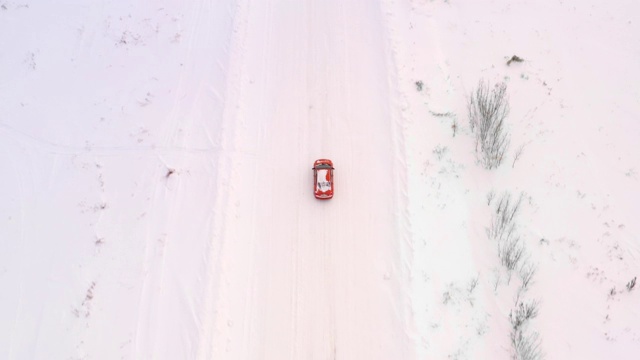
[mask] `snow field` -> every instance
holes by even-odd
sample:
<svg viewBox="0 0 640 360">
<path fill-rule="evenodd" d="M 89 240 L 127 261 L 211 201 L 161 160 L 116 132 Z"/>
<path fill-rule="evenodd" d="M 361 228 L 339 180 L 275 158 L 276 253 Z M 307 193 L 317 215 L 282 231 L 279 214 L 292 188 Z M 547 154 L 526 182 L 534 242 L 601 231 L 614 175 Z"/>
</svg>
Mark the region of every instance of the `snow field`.
<svg viewBox="0 0 640 360">
<path fill-rule="evenodd" d="M 521 328 L 528 337 L 539 333 L 540 349 L 548 359 L 635 359 L 640 350 L 638 289 L 627 287 L 640 272 L 638 153 L 640 94 L 638 6 L 635 2 L 471 1 L 208 1 L 110 2 L 95 0 L 58 3 L 0 1 L 0 140 L 0 289 L 0 359 L 100 358 L 151 359 L 500 359 L 512 356 L 510 312 L 537 301 L 538 314 Z M 487 172 L 477 162 L 466 110 L 469 96 L 481 79 L 508 84 L 511 147 L 502 166 Z M 503 193 L 523 200 L 513 223 L 525 252 L 523 262 L 537 269 L 524 291 L 521 276 L 500 264 L 499 242 L 487 234 Z M 311 165 L 316 158 L 331 158 L 335 164 L 335 198 L 327 202 L 313 199 Z M 525 61 L 506 64 L 514 54 Z"/>
</svg>

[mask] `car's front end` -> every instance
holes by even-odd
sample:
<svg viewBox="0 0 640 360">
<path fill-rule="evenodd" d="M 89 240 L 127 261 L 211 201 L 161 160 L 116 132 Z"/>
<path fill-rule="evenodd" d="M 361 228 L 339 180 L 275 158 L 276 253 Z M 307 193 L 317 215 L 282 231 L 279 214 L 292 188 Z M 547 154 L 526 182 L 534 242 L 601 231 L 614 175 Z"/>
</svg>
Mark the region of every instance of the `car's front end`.
<svg viewBox="0 0 640 360">
<path fill-rule="evenodd" d="M 332 198 L 334 190 L 333 183 L 333 170 L 334 170 L 332 161 L 328 159 L 319 159 L 314 162 L 313 170 L 314 172 L 314 195 L 316 199 L 327 200 Z"/>
</svg>

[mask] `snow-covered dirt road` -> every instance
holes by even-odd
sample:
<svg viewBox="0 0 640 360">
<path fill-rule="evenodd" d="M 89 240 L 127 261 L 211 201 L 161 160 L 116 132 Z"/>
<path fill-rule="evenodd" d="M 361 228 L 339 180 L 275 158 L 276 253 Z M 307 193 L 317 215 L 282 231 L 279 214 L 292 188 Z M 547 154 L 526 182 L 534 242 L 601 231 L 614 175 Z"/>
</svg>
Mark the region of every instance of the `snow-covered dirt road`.
<svg viewBox="0 0 640 360">
<path fill-rule="evenodd" d="M 399 135 L 391 108 L 389 53 L 385 41 L 385 28 L 380 7 L 364 2 L 264 2 L 250 2 L 237 13 L 238 30 L 234 35 L 233 70 L 226 107 L 223 171 L 227 176 L 220 184 L 229 190 L 219 211 L 224 214 L 218 237 L 223 243 L 213 264 L 220 262 L 219 287 L 212 346 L 213 358 L 325 359 L 330 358 L 358 358 L 375 359 L 410 358 L 405 317 L 407 309 L 401 282 L 400 244 L 397 195 L 402 185 L 398 176 Z M 336 194 L 332 201 L 318 201 L 312 197 L 312 161 L 323 156 L 335 162 Z"/>
</svg>

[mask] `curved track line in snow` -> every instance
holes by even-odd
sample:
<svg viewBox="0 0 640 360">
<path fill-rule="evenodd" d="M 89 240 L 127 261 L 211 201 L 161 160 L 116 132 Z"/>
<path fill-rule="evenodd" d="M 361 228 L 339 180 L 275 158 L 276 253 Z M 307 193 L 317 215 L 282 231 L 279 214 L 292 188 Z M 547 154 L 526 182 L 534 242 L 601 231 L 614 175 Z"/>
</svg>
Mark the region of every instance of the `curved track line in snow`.
<svg viewBox="0 0 640 360">
<path fill-rule="evenodd" d="M 33 136 L 18 129 L 13 128 L 6 124 L 0 123 L 0 129 L 6 133 L 16 136 L 11 140 L 28 145 L 30 148 L 37 149 L 43 153 L 54 155 L 81 155 L 89 153 L 94 156 L 99 157 L 108 157 L 121 156 L 130 154 L 143 155 L 170 154 L 215 154 L 220 151 L 220 147 L 216 145 L 209 147 L 198 147 L 179 145 L 154 145 L 120 146 L 97 146 L 91 145 L 79 146 L 75 146 L 49 140 Z"/>
</svg>

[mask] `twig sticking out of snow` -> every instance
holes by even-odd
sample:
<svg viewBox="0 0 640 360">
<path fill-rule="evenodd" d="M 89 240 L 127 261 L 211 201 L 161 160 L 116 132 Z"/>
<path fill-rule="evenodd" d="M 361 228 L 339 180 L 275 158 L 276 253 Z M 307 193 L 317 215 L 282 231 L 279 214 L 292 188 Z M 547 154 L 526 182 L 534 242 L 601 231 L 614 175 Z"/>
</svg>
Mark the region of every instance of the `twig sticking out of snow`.
<svg viewBox="0 0 640 360">
<path fill-rule="evenodd" d="M 522 62 L 525 60 L 515 55 L 513 55 L 507 62 L 508 67 L 512 62 Z"/>
</svg>

